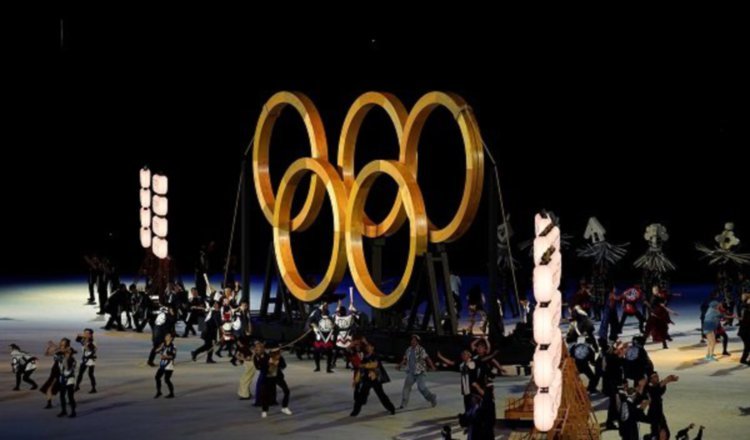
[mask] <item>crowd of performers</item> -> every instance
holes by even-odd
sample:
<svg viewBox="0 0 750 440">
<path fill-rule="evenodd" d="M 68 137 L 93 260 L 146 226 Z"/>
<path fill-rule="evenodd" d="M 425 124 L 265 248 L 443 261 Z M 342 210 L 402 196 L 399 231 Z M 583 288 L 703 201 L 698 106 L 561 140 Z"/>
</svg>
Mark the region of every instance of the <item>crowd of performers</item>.
<svg viewBox="0 0 750 440">
<path fill-rule="evenodd" d="M 667 306 L 674 295 L 659 286 L 653 286 L 650 295 L 645 295 L 640 286 L 636 285 L 619 293 L 615 288 L 611 289 L 599 313 L 600 319 L 598 330 L 595 323 L 596 313 L 590 285 L 583 281 L 569 302 L 570 324 L 566 339 L 579 373 L 587 378 L 589 393 L 597 393 L 601 381 L 601 391 L 609 400 L 606 429 L 618 429 L 622 439 L 640 439 L 638 423 L 647 423 L 650 427 L 650 434 L 643 438 L 656 439 L 670 439 L 670 431 L 663 407 L 663 399 L 668 384 L 678 380 L 677 376 L 660 377 L 644 348 L 648 338 L 668 350 L 669 326 L 673 322 L 671 317 L 677 314 Z M 742 276 L 734 290 L 714 290 L 701 306 L 701 325 L 702 341 L 708 340 L 706 362 L 717 361 L 714 352 L 718 339 L 722 339 L 724 356 L 729 357 L 727 328 L 738 319 L 738 333 L 745 346 L 739 362 L 750 366 L 750 286 Z M 623 343 L 620 338 L 625 324 L 632 319 L 637 321 L 639 330 L 630 343 Z M 688 439 L 688 433 L 694 425 L 679 432 L 677 438 Z M 699 427 L 697 438 L 702 438 L 703 427 Z"/>
</svg>

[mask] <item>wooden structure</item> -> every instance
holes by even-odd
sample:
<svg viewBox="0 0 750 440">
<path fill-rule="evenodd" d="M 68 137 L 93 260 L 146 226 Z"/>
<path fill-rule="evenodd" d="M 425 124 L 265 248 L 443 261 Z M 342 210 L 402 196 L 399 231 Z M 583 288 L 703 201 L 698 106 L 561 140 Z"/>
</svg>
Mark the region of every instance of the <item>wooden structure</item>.
<svg viewBox="0 0 750 440">
<path fill-rule="evenodd" d="M 586 388 L 582 382 L 574 361 L 568 354 L 568 348 L 564 346 L 562 363 L 563 383 L 562 400 L 553 429 L 546 433 L 539 432 L 534 429 L 525 433 L 514 433 L 510 438 L 529 440 L 545 439 L 550 440 L 599 440 L 601 436 L 599 424 L 591 407 L 591 402 Z M 506 403 L 505 418 L 510 420 L 533 421 L 533 398 L 536 391 L 536 387 L 532 377 L 522 397 L 518 398 L 509 398 Z"/>
</svg>

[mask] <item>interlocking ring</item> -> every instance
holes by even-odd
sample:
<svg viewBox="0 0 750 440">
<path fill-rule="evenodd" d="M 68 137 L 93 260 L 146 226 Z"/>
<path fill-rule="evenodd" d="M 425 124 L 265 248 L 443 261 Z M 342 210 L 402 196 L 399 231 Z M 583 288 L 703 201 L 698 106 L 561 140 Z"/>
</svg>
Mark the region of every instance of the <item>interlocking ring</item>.
<svg viewBox="0 0 750 440">
<path fill-rule="evenodd" d="M 419 99 L 409 114 L 397 97 L 386 93 L 368 92 L 360 96 L 349 109 L 340 136 L 337 162 L 341 175 L 328 161 L 326 137 L 320 115 L 310 99 L 298 92 L 278 92 L 264 106 L 256 127 L 253 157 L 254 185 L 262 211 L 274 230 L 274 244 L 277 261 L 284 283 L 298 299 L 309 302 L 334 289 L 343 277 L 348 263 L 355 284 L 367 303 L 376 308 L 388 308 L 397 302 L 406 290 L 413 271 L 417 256 L 423 255 L 429 242 L 436 243 L 455 241 L 467 231 L 477 211 L 483 186 L 484 158 L 479 128 L 471 109 L 460 96 L 442 92 L 430 92 Z M 417 151 L 422 130 L 429 115 L 440 106 L 450 111 L 460 128 L 466 155 L 466 172 L 463 195 L 456 213 L 447 225 L 439 228 L 429 220 L 417 179 Z M 323 279 L 317 286 L 308 286 L 297 269 L 292 252 L 290 233 L 308 228 L 318 215 L 326 192 L 329 196 L 334 214 L 334 241 L 331 258 Z M 408 218 L 410 226 L 410 243 L 407 264 L 401 281 L 390 294 L 383 293 L 371 278 L 364 255 L 362 237 L 379 237 L 394 234 Z M 310 141 L 312 157 L 296 160 L 282 176 L 278 191 L 274 196 L 269 173 L 269 151 L 273 127 L 281 111 L 288 104 L 302 116 Z M 385 111 L 394 125 L 400 148 L 398 160 L 375 160 L 369 163 L 356 175 L 354 171 L 354 160 L 357 137 L 364 118 L 374 106 Z M 384 220 L 376 224 L 364 212 L 367 196 L 377 177 L 385 174 L 397 183 L 399 190 L 391 210 Z M 296 216 L 292 217 L 291 204 L 299 182 L 306 174 L 312 174 L 310 187 L 304 206 Z"/>
</svg>

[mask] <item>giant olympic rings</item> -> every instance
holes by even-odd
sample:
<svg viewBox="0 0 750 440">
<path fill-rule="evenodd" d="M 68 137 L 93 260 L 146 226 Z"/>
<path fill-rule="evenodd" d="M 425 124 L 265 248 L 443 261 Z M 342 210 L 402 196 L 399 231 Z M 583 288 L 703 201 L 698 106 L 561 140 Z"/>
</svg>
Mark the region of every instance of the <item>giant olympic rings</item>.
<svg viewBox="0 0 750 440">
<path fill-rule="evenodd" d="M 262 212 L 273 228 L 275 253 L 282 278 L 289 291 L 302 301 L 314 301 L 326 292 L 333 290 L 343 277 L 348 263 L 355 285 L 367 303 L 376 308 L 387 308 L 396 303 L 405 292 L 413 271 L 417 256 L 424 254 L 429 243 L 453 242 L 464 234 L 472 223 L 480 201 L 483 183 L 484 159 L 481 137 L 478 125 L 471 109 L 460 96 L 442 92 L 429 92 L 419 99 L 409 113 L 397 97 L 388 93 L 368 92 L 357 98 L 347 113 L 340 136 L 337 163 L 339 170 L 328 161 L 327 141 L 321 118 L 312 101 L 302 93 L 281 91 L 275 94 L 264 105 L 256 127 L 252 162 L 255 188 Z M 441 228 L 428 219 L 421 191 L 417 183 L 417 151 L 422 130 L 428 117 L 437 107 L 444 107 L 451 112 L 461 131 L 466 157 L 465 181 L 463 195 L 457 211 L 449 223 Z M 316 220 L 326 194 L 330 198 L 334 219 L 334 240 L 331 258 L 323 279 L 317 286 L 309 286 L 297 270 L 292 252 L 290 232 L 305 230 Z M 400 282 L 390 294 L 383 293 L 371 278 L 364 255 L 362 237 L 379 237 L 394 234 L 408 218 L 410 227 L 409 253 L 405 270 Z M 278 192 L 274 195 L 269 172 L 269 153 L 273 127 L 282 110 L 289 105 L 303 118 L 310 142 L 311 156 L 293 162 L 282 177 Z M 399 160 L 375 160 L 369 163 L 355 176 L 354 161 L 357 138 L 363 119 L 375 106 L 383 109 L 394 125 L 400 147 Z M 393 207 L 382 222 L 375 224 L 363 210 L 370 189 L 379 176 L 388 176 L 396 182 L 399 188 Z M 301 179 L 309 173 L 312 177 L 306 200 L 300 212 L 293 216 L 291 210 L 294 194 Z"/>
</svg>

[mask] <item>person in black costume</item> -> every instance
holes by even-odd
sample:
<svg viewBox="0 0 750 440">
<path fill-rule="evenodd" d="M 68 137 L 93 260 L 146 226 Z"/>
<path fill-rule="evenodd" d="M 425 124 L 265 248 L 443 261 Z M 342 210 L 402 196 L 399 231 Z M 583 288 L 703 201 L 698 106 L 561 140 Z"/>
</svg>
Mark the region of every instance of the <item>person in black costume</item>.
<svg viewBox="0 0 750 440">
<path fill-rule="evenodd" d="M 350 416 L 356 417 L 360 412 L 362 407 L 367 401 L 371 389 L 374 390 L 384 408 L 392 414 L 395 414 L 395 407 L 384 391 L 382 385 L 390 381 L 389 377 L 378 356 L 375 352 L 375 347 L 371 344 L 367 344 L 358 370 L 355 376 L 354 383 L 355 388 L 360 384 L 359 392 L 355 398 L 355 404 Z"/>
</svg>

